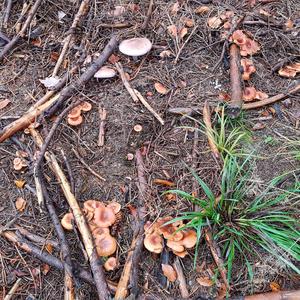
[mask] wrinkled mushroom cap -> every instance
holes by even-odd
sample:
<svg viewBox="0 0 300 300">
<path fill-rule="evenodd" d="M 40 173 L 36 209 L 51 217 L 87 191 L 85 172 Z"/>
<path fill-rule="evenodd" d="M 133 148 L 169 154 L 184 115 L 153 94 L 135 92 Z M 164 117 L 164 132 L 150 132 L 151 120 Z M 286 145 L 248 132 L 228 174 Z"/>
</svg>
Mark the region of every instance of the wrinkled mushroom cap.
<svg viewBox="0 0 300 300">
<path fill-rule="evenodd" d="M 245 44 L 245 43 L 247 39 L 247 37 L 242 30 L 238 30 L 234 31 L 231 37 L 231 40 L 236 44 L 240 46 L 244 44 Z"/>
<path fill-rule="evenodd" d="M 92 234 L 95 239 L 99 236 L 109 234 L 110 232 L 109 233 L 109 228 L 106 228 L 99 227 L 95 228 L 92 232 Z"/>
<path fill-rule="evenodd" d="M 145 236 L 144 241 L 144 245 L 147 250 L 154 253 L 161 253 L 163 249 L 163 241 L 162 237 L 158 234 L 154 232 L 155 233 L 148 234 Z"/>
<path fill-rule="evenodd" d="M 255 99 L 256 95 L 256 89 L 253 87 L 247 87 L 244 89 L 243 96 L 244 101 L 251 101 Z"/>
<path fill-rule="evenodd" d="M 104 66 L 100 68 L 94 75 L 95 78 L 104 79 L 112 78 L 116 76 L 116 71 L 113 69 L 109 67 L 105 66 Z"/>
<path fill-rule="evenodd" d="M 144 55 L 150 51 L 152 47 L 152 44 L 149 39 L 145 38 L 132 38 L 123 41 L 120 43 L 119 48 L 120 52 L 126 55 L 134 57 L 140 56 Z"/>
<path fill-rule="evenodd" d="M 117 264 L 117 259 L 114 257 L 110 257 L 110 259 L 109 257 L 105 263 L 104 262 L 104 267 L 106 271 L 112 271 L 116 268 Z"/>
<path fill-rule="evenodd" d="M 98 255 L 102 257 L 105 256 L 109 256 L 113 254 L 116 250 L 117 248 L 117 244 L 115 238 L 114 238 L 109 234 L 103 234 L 99 236 L 98 235 L 95 241 L 96 248 Z"/>
<path fill-rule="evenodd" d="M 284 66 L 286 67 L 281 68 L 278 72 L 279 75 L 283 77 L 290 78 L 292 78 L 296 76 L 297 72 L 297 70 L 288 66 Z"/>
<path fill-rule="evenodd" d="M 67 230 L 71 230 L 73 229 L 73 225 L 72 222 L 74 219 L 73 214 L 71 213 L 66 213 L 62 219 L 61 222 L 62 227 L 66 229 Z"/>
<path fill-rule="evenodd" d="M 260 48 L 259 44 L 255 41 L 249 38 L 246 38 L 246 40 L 244 44 L 240 45 L 240 52 L 241 56 L 253 55 L 259 51 L 260 49 Z"/>
<path fill-rule="evenodd" d="M 100 227 L 108 227 L 112 225 L 116 221 L 116 217 L 114 212 L 112 208 L 111 208 L 103 206 L 96 208 L 94 212 L 94 223 Z"/>
<path fill-rule="evenodd" d="M 88 200 L 84 202 L 84 209 L 88 210 L 89 211 L 94 212 L 95 209 L 99 207 L 103 207 L 105 206 L 102 202 L 95 200 Z"/>
<path fill-rule="evenodd" d="M 115 214 L 119 213 L 121 209 L 121 205 L 117 202 L 114 201 L 110 203 L 107 205 L 107 207 L 112 209 Z"/>
<path fill-rule="evenodd" d="M 80 125 L 83 121 L 83 117 L 80 115 L 77 117 L 68 117 L 67 122 L 68 120 L 68 124 L 72 126 L 76 126 Z"/>
</svg>

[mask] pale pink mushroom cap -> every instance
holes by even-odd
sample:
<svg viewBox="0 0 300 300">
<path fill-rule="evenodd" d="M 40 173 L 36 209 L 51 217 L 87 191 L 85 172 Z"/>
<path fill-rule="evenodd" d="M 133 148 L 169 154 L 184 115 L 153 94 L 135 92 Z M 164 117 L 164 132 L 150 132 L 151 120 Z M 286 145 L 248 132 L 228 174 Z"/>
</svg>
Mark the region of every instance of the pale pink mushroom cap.
<svg viewBox="0 0 300 300">
<path fill-rule="evenodd" d="M 105 66 L 102 67 L 95 73 L 94 77 L 96 78 L 103 79 L 112 78 L 116 76 L 116 71 L 113 69 L 109 67 Z"/>
<path fill-rule="evenodd" d="M 129 56 L 136 57 L 144 55 L 150 51 L 152 47 L 152 44 L 149 39 L 145 38 L 132 38 L 123 41 L 120 43 L 119 48 L 120 52 L 124 54 Z"/>
</svg>

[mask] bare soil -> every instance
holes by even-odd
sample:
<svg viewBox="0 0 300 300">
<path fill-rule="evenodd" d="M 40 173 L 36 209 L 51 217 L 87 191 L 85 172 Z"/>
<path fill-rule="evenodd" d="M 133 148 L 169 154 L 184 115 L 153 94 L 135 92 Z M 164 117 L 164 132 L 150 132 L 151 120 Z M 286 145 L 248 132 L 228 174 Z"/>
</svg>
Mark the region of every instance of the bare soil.
<svg viewBox="0 0 300 300">
<path fill-rule="evenodd" d="M 148 7 L 148 1 L 120 1 L 92 1 L 90 11 L 80 28 L 65 61 L 66 69 L 76 63 L 78 47 L 85 49 L 88 55 L 99 54 L 113 33 L 118 32 L 125 38 L 147 36 L 155 45 L 149 55 L 134 61 L 115 50 L 114 54 L 119 56 L 126 72 L 132 77 L 131 85 L 142 93 L 147 100 L 167 123 L 163 126 L 139 103 L 134 103 L 119 78 L 101 81 L 91 80 L 83 91 L 73 96 L 91 102 L 94 109 L 84 114 L 84 123 L 78 127 L 70 127 L 65 120 L 56 132 L 50 146 L 60 159 L 61 164 L 65 167 L 60 150 L 64 150 L 73 172 L 76 197 L 80 203 L 91 198 L 107 202 L 114 199 L 122 205 L 122 217 L 112 230 L 119 246 L 117 254 L 120 264 L 114 272 L 106 273 L 107 278 L 118 282 L 131 243 L 133 218 L 131 211 L 137 200 L 137 178 L 135 162 L 127 160 L 127 153 L 134 153 L 140 146 L 147 150 L 144 158 L 148 183 L 151 196 L 147 206 L 148 219 L 152 220 L 165 215 L 177 216 L 181 212 L 193 209 L 189 203 L 180 199 L 169 201 L 161 194 L 166 188 L 153 184 L 153 179 L 160 178 L 171 180 L 180 189 L 192 193 L 192 178 L 184 164 L 197 165 L 197 172 L 217 193 L 218 187 L 219 169 L 210 153 L 205 135 L 200 133 L 196 163 L 192 158 L 194 131 L 185 127 L 194 127 L 194 122 L 168 112 L 168 108 L 200 106 L 207 100 L 214 106 L 220 101 L 218 97 L 220 92 L 229 92 L 229 72 L 224 61 L 214 70 L 213 69 L 221 54 L 223 43 L 218 29 L 213 30 L 207 26 L 207 18 L 230 9 L 236 14 L 248 16 L 250 20 L 261 21 L 265 24 L 242 25 L 243 29 L 253 36 L 261 45 L 261 51 L 252 58 L 257 70 L 249 83 L 271 96 L 286 91 L 296 79 L 285 79 L 272 72 L 272 67 L 285 58 L 299 55 L 300 2 L 296 0 L 276 1 L 266 4 L 258 2 L 252 9 L 246 1 L 179 1 L 179 10 L 172 14 L 175 1 L 157 1 L 147 29 L 141 33 L 140 27 L 144 20 Z M 12 121 L 6 116 L 20 116 L 47 91 L 39 80 L 51 75 L 55 62 L 50 56 L 55 52 L 60 52 L 62 43 L 78 8 L 78 2 L 67 1 L 44 1 L 38 12 L 31 29 L 41 26 L 40 42 L 25 40 L 0 64 L 0 101 L 8 98 L 12 103 L 0 112 L 0 129 Z M 295 159 L 284 154 L 283 142 L 285 137 L 299 140 L 299 94 L 269 107 L 243 113 L 249 130 L 258 123 L 262 123 L 265 128 L 252 132 L 252 143 L 259 157 L 254 174 L 258 191 L 272 178 L 300 166 Z M 10 139 L 0 145 L 0 224 L 4 226 L 15 217 L 17 224 L 44 237 L 56 240 L 55 232 L 47 213 L 39 211 L 35 194 L 26 189 L 16 188 L 15 180 L 25 180 L 28 185 L 35 188 L 31 168 L 33 161 L 29 159 L 29 167 L 21 171 L 13 171 L 13 160 L 20 146 Z M 45 265 L 0 237 L 0 298 L 9 291 L 18 276 L 22 278 L 22 288 L 18 290 L 15 299 L 63 299 L 63 273 L 52 268 L 44 274 Z M 270 284 L 273 280 L 286 290 L 300 288 L 300 278 L 265 253 L 253 257 L 254 281 L 249 283 L 245 266 L 235 262 L 231 296 L 270 291 Z M 193 266 L 194 251 L 190 251 L 189 256 L 181 260 L 191 297 L 215 298 L 219 290 L 218 284 L 211 287 L 203 287 L 197 283 L 196 278 L 209 275 L 215 268 L 210 252 L 202 241 L 195 270 Z M 140 288 L 143 293 L 159 295 L 157 299 L 179 298 L 180 294 L 177 283 L 171 283 L 165 288 L 158 283 L 160 274 L 160 258 L 144 250 L 140 267 Z M 174 61 L 179 46 L 166 30 L 169 25 L 183 26 L 186 18 L 193 20 L 194 24 L 181 44 L 192 34 L 184 46 L 176 65 Z M 68 211 L 68 206 L 53 175 L 46 166 L 45 170 L 51 195 L 61 216 Z M 104 147 L 97 146 L 99 127 L 98 106 L 105 107 L 108 113 Z M 15 33 L 14 25 L 19 18 L 23 1 L 14 1 L 8 28 L 1 31 L 11 38 Z M 75 234 L 67 233 L 73 256 L 81 265 L 86 265 Z M 127 10 L 123 17 L 114 18 L 107 14 L 117 5 L 125 5 L 136 3 L 140 8 L 135 12 Z M 36 151 L 33 142 L 23 131 L 14 135 L 31 155 Z M 95 290 L 85 283 L 78 287 L 78 299 L 95 299 Z M 76 149 L 84 161 L 96 172 L 105 178 L 105 182 L 92 175 L 73 154 L 72 148 Z M 21 213 L 15 209 L 16 197 L 22 197 L 28 202 L 25 211 Z M 124 29 L 106 28 L 100 24 L 126 23 L 134 25 Z M 166 95 L 159 94 L 154 88 L 154 82 L 161 82 L 169 91 Z M 208 5 L 209 13 L 197 15 L 194 11 L 202 5 Z M 289 18 L 295 23 L 295 29 L 286 31 L 284 25 Z M 51 126 L 52 120 L 45 120 L 43 124 L 43 135 Z M 160 58 L 162 50 L 169 50 L 173 53 L 168 58 Z M 132 129 L 137 123 L 143 126 L 142 132 L 137 133 Z M 66 15 L 59 23 L 57 11 L 63 11 Z M 260 8 L 271 14 L 269 18 L 261 15 Z M 3 3 L 0 17 L 6 7 Z M 60 256 L 54 249 L 54 255 Z"/>
</svg>

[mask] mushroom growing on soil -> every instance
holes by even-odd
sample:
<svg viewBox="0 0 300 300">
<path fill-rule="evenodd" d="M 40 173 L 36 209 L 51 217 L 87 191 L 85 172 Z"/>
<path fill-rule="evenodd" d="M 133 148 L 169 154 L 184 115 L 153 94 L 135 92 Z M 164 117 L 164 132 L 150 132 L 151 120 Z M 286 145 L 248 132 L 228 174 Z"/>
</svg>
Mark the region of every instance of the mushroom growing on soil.
<svg viewBox="0 0 300 300">
<path fill-rule="evenodd" d="M 161 236 L 157 233 L 153 232 L 155 233 L 148 234 L 145 236 L 144 243 L 145 248 L 149 251 L 155 253 L 161 253 L 163 249 L 163 240 Z"/>
<path fill-rule="evenodd" d="M 87 112 L 91 110 L 92 108 L 92 106 L 89 102 L 85 101 L 83 102 L 79 105 L 79 107 L 82 111 Z"/>
<path fill-rule="evenodd" d="M 105 206 L 102 202 L 95 200 L 88 200 L 84 202 L 84 209 L 88 210 L 89 211 L 94 212 L 96 208 L 100 207 L 104 207 Z"/>
<path fill-rule="evenodd" d="M 253 64 L 253 61 L 249 59 L 244 58 L 242 59 L 241 60 L 241 66 L 243 67 L 243 71 L 242 78 L 246 81 L 250 79 L 250 75 L 256 71 L 256 69 Z"/>
<path fill-rule="evenodd" d="M 256 89 L 253 87 L 246 87 L 243 92 L 243 100 L 246 102 L 253 101 L 255 99 L 256 95 Z"/>
<path fill-rule="evenodd" d="M 117 248 L 117 244 L 115 238 L 113 238 L 109 233 L 107 234 L 102 234 L 96 237 L 95 240 L 96 249 L 99 256 L 104 257 L 114 254 Z"/>
<path fill-rule="evenodd" d="M 13 160 L 13 164 L 14 170 L 17 170 L 18 171 L 22 169 L 22 168 L 27 166 L 27 162 L 22 158 L 18 157 Z"/>
<path fill-rule="evenodd" d="M 152 48 L 152 44 L 149 39 L 145 38 L 133 38 L 122 41 L 119 46 L 119 51 L 124 54 L 132 57 L 135 59 L 140 56 L 147 54 L 151 49 Z"/>
<path fill-rule="evenodd" d="M 247 38 L 245 43 L 241 45 L 240 46 L 240 52 L 241 56 L 253 55 L 259 51 L 260 49 L 260 48 L 259 44 L 255 41 L 249 38 Z"/>
<path fill-rule="evenodd" d="M 197 235 L 195 231 L 190 229 L 188 229 L 183 231 L 183 239 L 181 241 L 182 244 L 185 248 L 190 249 L 194 247 L 196 245 L 197 241 Z"/>
<path fill-rule="evenodd" d="M 83 117 L 80 115 L 77 117 L 68 117 L 67 122 L 68 120 L 68 124 L 72 126 L 76 126 L 80 125 L 83 121 Z"/>
<path fill-rule="evenodd" d="M 96 208 L 94 212 L 94 223 L 100 227 L 108 227 L 115 223 L 116 219 L 115 213 L 114 212 L 112 208 L 111 208 L 103 206 Z"/>
<path fill-rule="evenodd" d="M 115 214 L 118 214 L 119 213 L 121 209 L 121 205 L 117 202 L 112 202 L 108 204 L 107 207 L 112 209 Z"/>
<path fill-rule="evenodd" d="M 116 76 L 116 71 L 113 69 L 109 67 L 105 66 L 104 66 L 100 68 L 94 75 L 95 78 L 100 79 L 107 79 L 112 78 Z"/>
<path fill-rule="evenodd" d="M 104 262 L 104 267 L 106 271 L 113 271 L 117 266 L 117 259 L 114 257 L 110 257 L 110 259 L 109 257 L 105 263 Z"/>
<path fill-rule="evenodd" d="M 80 116 L 81 114 L 81 106 L 79 105 L 75 107 L 69 112 L 68 117 L 69 118 L 76 118 Z"/>
<path fill-rule="evenodd" d="M 73 228 L 73 222 L 74 218 L 72 213 L 66 213 L 63 217 L 61 221 L 61 223 L 62 227 L 66 229 L 67 230 L 72 230 Z"/>
</svg>

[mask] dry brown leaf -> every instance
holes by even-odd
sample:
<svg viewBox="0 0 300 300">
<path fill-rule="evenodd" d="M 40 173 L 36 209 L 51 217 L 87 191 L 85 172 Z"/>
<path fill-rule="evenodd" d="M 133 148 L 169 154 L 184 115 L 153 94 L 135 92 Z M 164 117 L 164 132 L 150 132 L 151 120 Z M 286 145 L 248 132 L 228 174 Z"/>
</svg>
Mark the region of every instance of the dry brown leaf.
<svg viewBox="0 0 300 300">
<path fill-rule="evenodd" d="M 196 279 L 198 283 L 202 286 L 209 287 L 213 285 L 213 281 L 208 277 L 200 277 Z"/>
<path fill-rule="evenodd" d="M 178 31 L 176 26 L 175 25 L 171 25 L 167 27 L 168 32 L 171 36 L 176 37 L 178 35 Z"/>
<path fill-rule="evenodd" d="M 50 59 L 52 62 L 56 62 L 57 61 L 59 57 L 59 53 L 57 52 L 51 52 L 50 55 Z"/>
<path fill-rule="evenodd" d="M 8 99 L 3 99 L 5 100 L 0 101 L 0 110 L 4 108 L 9 104 L 12 102 Z"/>
<path fill-rule="evenodd" d="M 47 243 L 45 246 L 46 251 L 50 254 L 52 254 L 53 250 L 53 248 L 52 244 Z"/>
<path fill-rule="evenodd" d="M 139 11 L 140 9 L 139 5 L 137 4 L 128 4 L 128 9 L 133 12 L 134 12 L 134 13 Z"/>
<path fill-rule="evenodd" d="M 259 11 L 260 14 L 267 17 L 271 17 L 272 15 L 268 12 L 265 10 L 261 8 Z"/>
<path fill-rule="evenodd" d="M 179 32 L 179 36 L 182 40 L 187 33 L 188 33 L 188 29 L 185 27 L 184 27 L 180 29 Z"/>
<path fill-rule="evenodd" d="M 162 264 L 162 269 L 164 276 L 168 277 L 167 278 L 170 282 L 174 282 L 177 278 L 177 274 L 173 267 L 170 265 L 166 264 Z"/>
<path fill-rule="evenodd" d="M 22 197 L 18 197 L 15 203 L 15 205 L 16 209 L 20 212 L 23 212 L 25 209 L 27 203 Z"/>
<path fill-rule="evenodd" d="M 164 50 L 158 55 L 162 58 L 166 58 L 171 56 L 172 54 L 173 53 L 169 50 Z"/>
<path fill-rule="evenodd" d="M 15 186 L 16 184 L 17 188 L 21 188 L 20 189 L 24 187 L 26 183 L 26 181 L 24 180 L 18 179 L 20 180 L 15 180 Z"/>
<path fill-rule="evenodd" d="M 42 41 L 40 37 L 39 37 L 36 39 L 31 40 L 31 44 L 37 47 L 41 47 L 42 43 Z"/>
<path fill-rule="evenodd" d="M 155 184 L 166 186 L 170 187 L 174 187 L 175 185 L 176 184 L 168 180 L 160 179 L 154 179 L 153 182 Z"/>
<path fill-rule="evenodd" d="M 279 292 L 281 289 L 279 284 L 275 282 L 271 282 L 270 285 L 271 290 L 274 292 Z"/>
<path fill-rule="evenodd" d="M 208 13 L 210 9 L 208 6 L 201 6 L 197 8 L 196 8 L 194 12 L 197 14 L 201 14 L 200 15 Z"/>
<path fill-rule="evenodd" d="M 215 29 L 216 29 L 220 27 L 222 23 L 222 20 L 218 17 L 214 16 L 216 17 L 212 17 L 208 18 L 207 23 L 210 28 Z"/>
<path fill-rule="evenodd" d="M 157 81 L 154 85 L 155 90 L 159 93 L 165 95 L 168 93 L 168 89 L 162 84 L 158 82 Z"/>
<path fill-rule="evenodd" d="M 108 59 L 109 63 L 114 64 L 120 60 L 120 57 L 114 54 L 112 54 Z"/>
<path fill-rule="evenodd" d="M 170 13 L 173 15 L 177 14 L 177 13 L 179 10 L 180 6 L 179 2 L 175 2 L 172 6 L 170 10 Z"/>
</svg>

